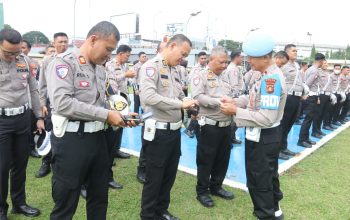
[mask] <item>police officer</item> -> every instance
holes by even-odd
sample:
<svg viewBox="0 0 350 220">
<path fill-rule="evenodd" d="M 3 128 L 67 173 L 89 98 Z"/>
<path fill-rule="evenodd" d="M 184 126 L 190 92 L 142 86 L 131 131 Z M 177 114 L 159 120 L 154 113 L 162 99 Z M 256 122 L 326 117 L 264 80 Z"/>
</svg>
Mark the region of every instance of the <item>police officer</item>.
<svg viewBox="0 0 350 220">
<path fill-rule="evenodd" d="M 298 115 L 299 108 L 304 92 L 303 82 L 298 63 L 296 62 L 297 56 L 297 50 L 296 45 L 292 44 L 287 44 L 283 50 L 288 54 L 289 62 L 284 65 L 281 69 L 283 73 L 286 80 L 286 88 L 288 93 L 286 103 L 286 105 L 281 123 L 282 134 L 281 141 L 281 146 L 279 155 L 279 159 L 288 160 L 290 156 L 293 157 L 296 153 L 288 149 L 288 135 L 293 125 L 297 119 Z"/>
<path fill-rule="evenodd" d="M 234 194 L 222 188 L 222 184 L 227 172 L 229 162 L 231 147 L 231 129 L 232 117 L 223 114 L 220 110 L 220 99 L 226 97 L 232 97 L 232 88 L 227 73 L 224 72 L 227 66 L 227 54 L 223 47 L 216 47 L 211 52 L 207 69 L 194 73 L 191 80 L 192 95 L 194 99 L 198 100 L 200 108 L 198 122 L 200 126 L 200 137 L 197 146 L 197 184 L 196 189 L 197 195 L 197 199 L 204 207 L 213 207 L 214 203 L 209 194 L 227 199 L 234 199 Z"/>
<path fill-rule="evenodd" d="M 46 76 L 45 76 L 48 64 L 54 59 L 57 54 L 63 53 L 67 50 L 68 46 L 68 38 L 67 33 L 59 32 L 54 34 L 53 38 L 54 40 L 53 44 L 55 49 L 55 53 L 50 56 L 46 56 L 42 63 L 42 66 L 40 70 L 39 79 L 39 91 L 40 103 L 45 120 L 46 130 L 51 132 L 52 128 L 51 115 L 51 110 L 50 103 L 47 97 L 47 87 Z M 43 157 L 41 166 L 37 172 L 35 176 L 38 178 L 44 177 L 51 172 L 51 159 L 52 155 L 51 150 L 48 154 Z"/>
<path fill-rule="evenodd" d="M 337 99 L 336 103 L 334 106 L 332 114 L 332 124 L 334 127 L 339 126 L 341 126 L 341 124 L 339 120 L 339 117 L 342 106 L 342 93 L 341 84 L 343 80 L 344 82 L 344 76 L 349 70 L 349 66 L 343 66 L 340 71 L 340 72 L 333 76 L 334 78 L 334 82 L 336 78 L 336 84 L 333 92 Z"/>
<path fill-rule="evenodd" d="M 117 49 L 116 54 L 117 52 L 116 58 L 106 63 L 106 68 L 109 74 L 110 84 L 111 82 L 112 87 L 118 87 L 119 91 L 125 94 L 128 94 L 128 79 L 132 79 L 136 76 L 136 72 L 131 68 L 130 70 L 127 62 L 131 54 L 131 48 L 127 45 L 120 45 Z M 123 132 L 123 128 L 117 129 L 118 139 L 116 146 L 115 157 L 121 158 L 125 159 L 130 158 L 130 155 L 121 151 L 120 150 L 122 140 Z"/>
<path fill-rule="evenodd" d="M 154 58 L 145 63 L 141 68 L 141 88 L 140 98 L 145 112 L 153 112 L 152 118 L 145 121 L 144 136 L 145 142 L 144 149 L 146 157 L 146 181 L 143 188 L 141 203 L 141 211 L 140 215 L 142 220 L 149 219 L 159 219 L 174 220 L 178 219 L 168 212 L 170 200 L 170 192 L 176 177 L 177 169 L 181 152 L 180 146 L 181 142 L 180 128 L 182 124 L 181 117 L 181 109 L 190 107 L 198 102 L 194 100 L 181 101 L 184 97 L 181 87 L 181 83 L 175 68 L 183 58 L 187 57 L 191 49 L 192 43 L 187 37 L 181 34 L 177 34 L 168 41 L 163 51 Z"/>
<path fill-rule="evenodd" d="M 284 77 L 281 70 L 273 63 L 272 56 L 272 51 L 274 47 L 274 41 L 270 36 L 260 31 L 257 31 L 250 34 L 247 40 L 243 44 L 243 52 L 248 55 L 248 61 L 253 69 L 261 73 L 248 96 L 242 96 L 233 100 L 222 100 L 221 111 L 228 115 L 235 115 L 234 119 L 238 127 L 246 127 L 246 142 L 245 157 L 246 165 L 247 185 L 254 207 L 254 215 L 259 219 L 283 219 L 283 214 L 279 206 L 279 201 L 282 199 L 283 195 L 280 189 L 278 174 L 278 162 L 279 146 L 281 133 L 280 122 L 282 117 L 287 95 L 286 87 Z"/>
<path fill-rule="evenodd" d="M 134 87 L 134 112 L 137 113 L 139 112 L 140 106 L 139 90 L 140 80 L 141 76 L 140 78 L 139 72 L 141 67 L 147 60 L 147 56 L 145 52 L 141 51 L 138 55 L 139 60 L 138 61 L 134 66 L 134 68 L 136 75 L 133 82 L 135 86 Z"/>
<path fill-rule="evenodd" d="M 10 179 L 12 206 L 12 212 L 21 214 L 32 217 L 40 215 L 40 211 L 26 204 L 25 188 L 26 176 L 26 168 L 28 163 L 30 134 L 30 122 L 31 112 L 29 109 L 30 102 L 36 118 L 38 119 L 36 124 L 40 134 L 44 128 L 44 123 L 40 109 L 39 98 L 36 79 L 31 73 L 30 59 L 21 53 L 21 42 L 22 38 L 19 32 L 13 29 L 2 29 L 0 32 L 0 64 L 1 68 L 0 73 L 0 220 L 7 220 L 7 216 L 8 206 L 7 202 L 9 175 L 10 173 Z"/>
<path fill-rule="evenodd" d="M 52 114 L 53 132 L 51 136 L 52 154 L 52 167 L 53 171 L 52 182 L 52 195 L 55 205 L 50 216 L 50 220 L 72 219 L 78 203 L 80 189 L 83 183 L 87 182 L 87 201 L 86 205 L 87 219 L 105 220 L 108 201 L 108 175 L 109 157 L 104 134 L 105 122 L 117 126 L 125 126 L 120 113 L 104 109 L 105 99 L 105 70 L 101 65 L 108 60 L 120 39 L 119 31 L 112 23 L 104 21 L 95 25 L 89 32 L 86 40 L 79 49 L 57 55 L 47 68 L 47 82 L 48 94 L 52 107 Z"/>
<path fill-rule="evenodd" d="M 319 83 L 320 79 L 319 75 L 320 71 L 319 69 L 322 65 L 325 59 L 324 55 L 320 53 L 316 53 L 314 63 L 312 67 L 308 68 L 305 74 L 306 76 L 305 83 L 310 89 L 309 95 L 306 101 L 306 115 L 300 129 L 299 138 L 297 145 L 307 148 L 311 148 L 316 142 L 309 140 L 309 130 L 312 122 L 316 125 L 319 114 L 318 107 L 319 109 Z M 313 133 L 321 133 L 314 126 Z"/>
<path fill-rule="evenodd" d="M 343 72 L 340 77 L 340 87 L 342 107 L 340 112 L 339 115 L 338 120 L 341 124 L 345 124 L 347 121 L 344 119 L 348 116 L 347 115 L 349 108 L 350 100 L 347 98 L 349 98 L 348 94 L 349 84 L 349 75 L 350 69 L 348 68 Z"/>
</svg>

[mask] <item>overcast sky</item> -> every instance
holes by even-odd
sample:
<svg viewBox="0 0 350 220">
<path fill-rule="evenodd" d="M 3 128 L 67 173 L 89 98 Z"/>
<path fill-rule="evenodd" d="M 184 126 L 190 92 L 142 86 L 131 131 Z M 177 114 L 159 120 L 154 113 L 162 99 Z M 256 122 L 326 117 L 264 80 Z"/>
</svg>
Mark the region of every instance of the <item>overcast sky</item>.
<svg viewBox="0 0 350 220">
<path fill-rule="evenodd" d="M 287 1 L 281 0 L 242 0 L 238 1 L 228 0 L 216 0 L 212 1 L 202 0 L 176 0 L 172 1 L 156 0 L 152 1 L 140 0 L 76 0 L 76 22 L 75 35 L 83 39 L 91 27 L 98 22 L 104 20 L 110 20 L 110 16 L 115 15 L 134 12 L 140 15 L 140 32 L 143 38 L 151 39 L 156 36 L 159 38 L 166 33 L 166 24 L 173 23 L 187 23 L 191 13 L 201 11 L 198 15 L 190 19 L 187 30 L 187 34 L 190 38 L 205 39 L 207 33 L 215 39 L 221 39 L 225 38 L 240 41 L 244 40 L 250 30 L 256 28 L 262 29 L 272 34 L 277 42 L 297 42 L 322 44 L 343 45 L 350 44 L 350 2 L 343 0 L 322 1 L 292 0 Z M 72 39 L 74 32 L 74 0 L 3 0 L 4 6 L 4 21 L 22 33 L 34 30 L 41 31 L 51 39 L 53 34 L 60 31 L 66 32 Z M 111 19 L 116 24 L 121 33 L 129 32 L 135 25 L 133 16 L 118 16 Z M 307 32 L 312 33 L 311 40 Z"/>
</svg>

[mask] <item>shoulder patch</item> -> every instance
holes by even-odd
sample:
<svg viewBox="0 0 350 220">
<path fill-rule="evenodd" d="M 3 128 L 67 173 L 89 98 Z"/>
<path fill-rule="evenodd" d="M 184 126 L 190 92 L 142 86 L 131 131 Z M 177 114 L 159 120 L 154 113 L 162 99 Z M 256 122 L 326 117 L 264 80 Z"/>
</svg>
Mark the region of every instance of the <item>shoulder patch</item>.
<svg viewBox="0 0 350 220">
<path fill-rule="evenodd" d="M 262 109 L 277 110 L 279 106 L 280 101 L 280 97 L 282 93 L 282 88 L 280 78 L 278 74 L 269 74 L 262 77 L 261 82 L 260 90 L 261 96 L 261 100 L 260 104 Z"/>
<path fill-rule="evenodd" d="M 145 71 L 147 76 L 149 77 L 153 77 L 156 71 L 154 67 L 146 67 L 146 70 Z"/>
<path fill-rule="evenodd" d="M 57 65 L 56 68 L 56 74 L 59 78 L 63 79 L 67 76 L 68 72 L 68 66 L 66 65 Z"/>
<path fill-rule="evenodd" d="M 196 87 L 200 82 L 200 76 L 197 76 L 193 78 L 193 83 Z"/>
</svg>

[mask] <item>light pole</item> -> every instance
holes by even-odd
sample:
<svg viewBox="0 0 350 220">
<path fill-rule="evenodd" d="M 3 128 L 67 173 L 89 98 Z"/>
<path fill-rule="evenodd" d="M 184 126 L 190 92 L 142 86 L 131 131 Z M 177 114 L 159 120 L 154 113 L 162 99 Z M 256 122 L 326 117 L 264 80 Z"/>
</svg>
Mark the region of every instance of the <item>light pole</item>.
<svg viewBox="0 0 350 220">
<path fill-rule="evenodd" d="M 153 41 L 157 40 L 157 31 L 155 29 L 155 22 L 156 16 L 160 14 L 161 13 L 163 12 L 160 10 L 156 12 L 153 17 L 153 34 L 152 32 L 153 36 Z"/>
<path fill-rule="evenodd" d="M 186 30 L 185 34 L 187 37 L 188 26 L 189 22 L 192 17 L 196 16 L 201 13 L 201 11 L 197 11 L 199 12 L 191 13 L 187 21 L 186 26 Z"/>
<path fill-rule="evenodd" d="M 74 9 L 73 14 L 73 35 L 72 42 L 74 48 L 75 35 L 76 23 L 75 17 L 76 19 L 76 1 L 78 0 L 74 0 L 74 7 L 73 11 Z"/>
<path fill-rule="evenodd" d="M 310 50 L 309 63 L 311 63 L 312 48 L 313 48 L 312 42 L 311 37 L 312 39 L 312 34 L 309 32 L 307 32 L 307 36 L 309 37 Z"/>
</svg>

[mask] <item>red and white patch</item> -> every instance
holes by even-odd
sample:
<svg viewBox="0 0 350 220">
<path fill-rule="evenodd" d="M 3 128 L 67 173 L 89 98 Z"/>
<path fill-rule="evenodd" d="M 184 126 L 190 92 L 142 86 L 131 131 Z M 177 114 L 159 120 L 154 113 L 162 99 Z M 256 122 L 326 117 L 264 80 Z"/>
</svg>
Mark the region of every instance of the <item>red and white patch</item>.
<svg viewBox="0 0 350 220">
<path fill-rule="evenodd" d="M 155 68 L 151 67 L 147 67 L 146 70 L 146 75 L 149 77 L 153 77 L 156 71 Z"/>
<path fill-rule="evenodd" d="M 90 87 L 90 83 L 86 81 L 80 81 L 79 84 L 80 87 L 84 87 L 85 88 Z"/>
<path fill-rule="evenodd" d="M 25 87 L 28 85 L 26 84 L 28 83 L 24 82 L 21 84 Z"/>
<path fill-rule="evenodd" d="M 200 82 L 200 77 L 198 76 L 193 79 L 193 83 L 196 87 Z"/>
<path fill-rule="evenodd" d="M 27 79 L 28 74 L 27 76 L 27 74 L 22 74 L 22 78 L 25 79 Z"/>
<path fill-rule="evenodd" d="M 68 72 L 68 66 L 66 65 L 57 65 L 56 68 L 56 74 L 59 78 L 63 79 L 67 76 Z"/>
<path fill-rule="evenodd" d="M 32 77 L 36 77 L 37 73 L 36 69 L 32 69 L 31 72 Z"/>
</svg>

